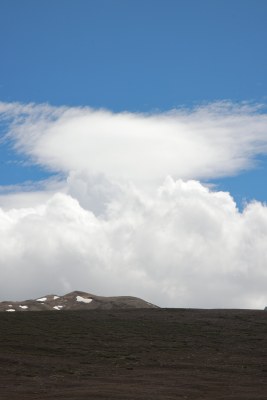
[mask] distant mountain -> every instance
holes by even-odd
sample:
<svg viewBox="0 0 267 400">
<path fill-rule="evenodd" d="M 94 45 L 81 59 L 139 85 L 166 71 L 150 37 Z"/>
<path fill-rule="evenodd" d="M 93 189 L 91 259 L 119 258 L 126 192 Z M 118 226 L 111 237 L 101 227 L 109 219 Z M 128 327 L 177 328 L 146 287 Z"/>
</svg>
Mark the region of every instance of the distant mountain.
<svg viewBox="0 0 267 400">
<path fill-rule="evenodd" d="M 157 306 L 138 298 L 129 296 L 107 297 L 103 297 L 79 291 L 75 291 L 62 296 L 51 294 L 35 299 L 28 300 L 17 302 L 19 301 L 6 301 L 0 302 L 0 311 L 10 312 L 23 311 L 45 311 L 78 310 L 103 309 L 109 310 L 110 309 L 129 309 L 158 308 Z"/>
</svg>

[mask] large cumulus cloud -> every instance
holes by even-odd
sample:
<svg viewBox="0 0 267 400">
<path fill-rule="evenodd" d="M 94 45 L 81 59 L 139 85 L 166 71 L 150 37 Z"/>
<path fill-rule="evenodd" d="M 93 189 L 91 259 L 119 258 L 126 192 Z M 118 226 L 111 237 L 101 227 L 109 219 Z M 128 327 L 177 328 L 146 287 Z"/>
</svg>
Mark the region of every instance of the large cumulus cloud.
<svg viewBox="0 0 267 400">
<path fill-rule="evenodd" d="M 251 203 L 241 214 L 230 195 L 222 192 L 212 192 L 196 181 L 175 181 L 169 177 L 153 195 L 147 195 L 131 186 L 124 188 L 117 197 L 110 199 L 105 216 L 97 216 L 89 210 L 82 207 L 77 200 L 67 194 L 57 193 L 43 204 L 33 208 L 2 211 L 0 217 L 0 250 L 1 276 L 0 289 L 1 297 L 25 298 L 30 294 L 37 296 L 48 291 L 62 293 L 77 288 L 101 294 L 129 294 L 143 297 L 152 302 L 165 306 L 218 307 L 263 307 L 267 302 L 267 271 L 266 267 L 267 251 L 267 208 L 258 203 Z"/>
<path fill-rule="evenodd" d="M 236 173 L 252 165 L 256 156 L 266 152 L 267 126 L 265 114 L 245 105 L 235 106 L 228 103 L 207 106 L 191 111 L 175 111 L 165 114 L 146 115 L 125 113 L 117 114 L 102 110 L 60 108 L 34 105 L 1 104 L 0 111 L 8 126 L 8 140 L 12 140 L 16 149 L 31 157 L 31 161 L 63 174 L 63 178 L 25 190 L 18 188 L 0 196 L 0 269 L 1 273 L 0 288 L 1 298 L 19 299 L 53 292 L 61 294 L 69 290 L 80 289 L 104 295 L 136 295 L 163 306 L 184 307 L 244 307 L 263 308 L 267 303 L 267 247 L 267 208 L 263 203 L 251 202 L 241 213 L 230 194 L 209 189 L 195 179 L 207 178 Z"/>
</svg>

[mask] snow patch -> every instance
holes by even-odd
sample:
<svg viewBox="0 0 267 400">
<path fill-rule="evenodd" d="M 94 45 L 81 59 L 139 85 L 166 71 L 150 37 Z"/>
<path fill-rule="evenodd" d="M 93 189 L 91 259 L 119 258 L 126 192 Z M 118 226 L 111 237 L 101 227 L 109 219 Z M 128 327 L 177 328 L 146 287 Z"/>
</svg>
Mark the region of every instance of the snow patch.
<svg viewBox="0 0 267 400">
<path fill-rule="evenodd" d="M 53 308 L 56 310 L 61 310 L 63 306 L 54 306 Z"/>
<path fill-rule="evenodd" d="M 47 300 L 47 299 L 45 296 L 44 298 L 36 299 L 36 301 L 41 302 L 43 302 Z"/>
<path fill-rule="evenodd" d="M 76 296 L 77 303 L 78 302 L 88 303 L 92 302 L 92 299 L 88 298 L 84 298 L 80 296 Z"/>
<path fill-rule="evenodd" d="M 9 308 L 11 309 L 8 309 L 5 311 L 10 312 L 15 312 L 17 310 L 13 309 Z"/>
<path fill-rule="evenodd" d="M 59 298 L 59 296 L 54 296 L 53 299 L 55 300 Z"/>
<path fill-rule="evenodd" d="M 23 305 L 19 305 L 20 308 L 23 309 L 28 309 L 28 306 L 24 305 L 23 307 Z"/>
</svg>

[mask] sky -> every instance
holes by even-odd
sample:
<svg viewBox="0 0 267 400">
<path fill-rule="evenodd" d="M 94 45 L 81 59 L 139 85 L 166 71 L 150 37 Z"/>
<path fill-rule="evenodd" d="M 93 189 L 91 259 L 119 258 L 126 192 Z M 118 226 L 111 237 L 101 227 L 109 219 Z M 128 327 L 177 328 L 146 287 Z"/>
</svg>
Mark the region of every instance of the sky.
<svg viewBox="0 0 267 400">
<path fill-rule="evenodd" d="M 134 0 L 56 0 L 52 1 L 16 0 L 0 0 L 0 296 L 0 300 L 34 298 L 50 293 L 61 294 L 74 290 L 82 290 L 100 295 L 133 295 L 164 307 L 243 308 L 264 308 L 267 304 L 267 188 L 266 184 L 267 162 L 267 25 L 267 4 L 265 0 Z"/>
</svg>

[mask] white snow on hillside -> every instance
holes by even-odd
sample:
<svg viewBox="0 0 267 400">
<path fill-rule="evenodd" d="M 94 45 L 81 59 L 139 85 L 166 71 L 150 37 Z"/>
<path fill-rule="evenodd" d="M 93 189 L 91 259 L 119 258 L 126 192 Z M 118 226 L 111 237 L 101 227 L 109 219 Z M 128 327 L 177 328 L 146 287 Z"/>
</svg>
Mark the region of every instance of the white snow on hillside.
<svg viewBox="0 0 267 400">
<path fill-rule="evenodd" d="M 80 296 L 76 296 L 77 303 L 78 302 L 88 303 L 92 302 L 92 299 L 88 298 L 84 298 Z"/>
</svg>

